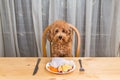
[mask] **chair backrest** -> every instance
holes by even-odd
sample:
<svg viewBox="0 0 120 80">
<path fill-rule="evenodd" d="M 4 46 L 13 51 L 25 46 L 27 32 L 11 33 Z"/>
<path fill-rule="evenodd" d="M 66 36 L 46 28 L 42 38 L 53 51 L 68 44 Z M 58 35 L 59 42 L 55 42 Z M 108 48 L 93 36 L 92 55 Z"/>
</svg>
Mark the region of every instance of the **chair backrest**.
<svg viewBox="0 0 120 80">
<path fill-rule="evenodd" d="M 45 29 L 42 36 L 42 49 L 43 57 L 46 57 L 47 56 L 46 51 L 46 44 L 47 38 L 47 34 L 50 29 L 50 26 L 49 26 L 46 28 Z M 77 39 L 77 45 L 75 57 L 79 57 L 80 55 L 80 34 L 76 27 L 70 24 L 69 23 L 70 26 L 76 34 L 77 36 L 76 35 Z M 50 44 L 51 44 L 51 43 L 50 42 Z M 51 48 L 51 45 L 50 46 Z M 51 52 L 51 51 L 50 50 L 50 52 Z"/>
</svg>

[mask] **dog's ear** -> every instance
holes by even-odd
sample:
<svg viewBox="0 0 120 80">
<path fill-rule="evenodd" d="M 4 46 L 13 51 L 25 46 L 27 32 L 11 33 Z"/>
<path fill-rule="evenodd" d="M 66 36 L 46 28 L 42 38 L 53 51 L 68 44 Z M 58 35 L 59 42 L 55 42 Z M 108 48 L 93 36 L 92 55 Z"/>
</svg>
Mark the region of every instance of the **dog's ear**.
<svg viewBox="0 0 120 80">
<path fill-rule="evenodd" d="M 47 35 L 49 41 L 52 42 L 53 34 L 53 33 L 52 29 L 49 29 Z"/>
<path fill-rule="evenodd" d="M 68 34 L 70 38 L 69 37 L 69 41 L 72 41 L 73 39 L 73 30 L 70 26 Z"/>
<path fill-rule="evenodd" d="M 73 39 L 73 30 L 71 26 L 71 25 L 68 24 L 68 28 L 69 27 L 67 31 L 69 31 L 67 33 L 69 36 L 69 41 L 72 41 Z"/>
<path fill-rule="evenodd" d="M 68 33 L 70 35 L 74 34 L 73 33 L 73 29 L 70 27 L 69 26 Z"/>
</svg>

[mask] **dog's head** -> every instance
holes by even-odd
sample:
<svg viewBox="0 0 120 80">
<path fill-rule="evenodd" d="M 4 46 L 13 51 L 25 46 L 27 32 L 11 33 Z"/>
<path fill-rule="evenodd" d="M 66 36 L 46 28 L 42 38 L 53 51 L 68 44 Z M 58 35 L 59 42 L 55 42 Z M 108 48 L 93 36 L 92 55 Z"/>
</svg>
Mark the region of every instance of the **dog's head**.
<svg viewBox="0 0 120 80">
<path fill-rule="evenodd" d="M 68 25 L 69 24 L 64 21 L 61 20 L 53 22 L 50 26 L 51 28 L 48 33 L 48 39 L 50 42 L 54 42 L 55 44 L 55 42 L 60 43 L 64 43 L 72 41 L 73 33 L 72 28 Z"/>
</svg>

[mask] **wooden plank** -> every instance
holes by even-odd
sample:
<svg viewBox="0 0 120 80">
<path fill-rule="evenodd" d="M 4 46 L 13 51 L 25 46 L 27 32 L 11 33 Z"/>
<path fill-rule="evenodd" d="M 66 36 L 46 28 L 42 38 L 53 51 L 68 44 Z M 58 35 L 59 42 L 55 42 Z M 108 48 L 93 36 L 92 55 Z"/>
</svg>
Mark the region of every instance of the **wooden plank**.
<svg viewBox="0 0 120 80">
<path fill-rule="evenodd" d="M 46 63 L 50 61 L 52 59 L 50 58 L 42 58 L 40 63 L 39 65 L 39 69 L 36 75 L 34 76 L 32 75 L 35 65 L 37 61 L 37 58 L 0 58 L 0 80 L 120 80 L 120 59 L 119 57 L 109 58 L 97 58 L 93 57 L 91 58 L 87 57 L 89 58 L 81 58 L 83 63 L 83 67 L 85 68 L 85 72 L 81 72 L 79 71 L 79 67 L 78 58 L 67 58 L 65 59 L 73 60 L 75 63 L 76 67 L 75 71 L 68 74 L 62 75 L 55 74 L 48 72 L 45 68 Z"/>
</svg>

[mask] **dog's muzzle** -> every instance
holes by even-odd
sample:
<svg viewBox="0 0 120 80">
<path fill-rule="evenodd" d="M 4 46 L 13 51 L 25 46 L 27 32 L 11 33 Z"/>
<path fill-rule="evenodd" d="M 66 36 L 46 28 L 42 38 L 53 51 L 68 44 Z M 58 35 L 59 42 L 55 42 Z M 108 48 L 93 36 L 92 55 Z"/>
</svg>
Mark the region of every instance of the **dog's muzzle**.
<svg viewBox="0 0 120 80">
<path fill-rule="evenodd" d="M 62 36 L 59 36 L 60 41 L 62 38 Z"/>
</svg>

